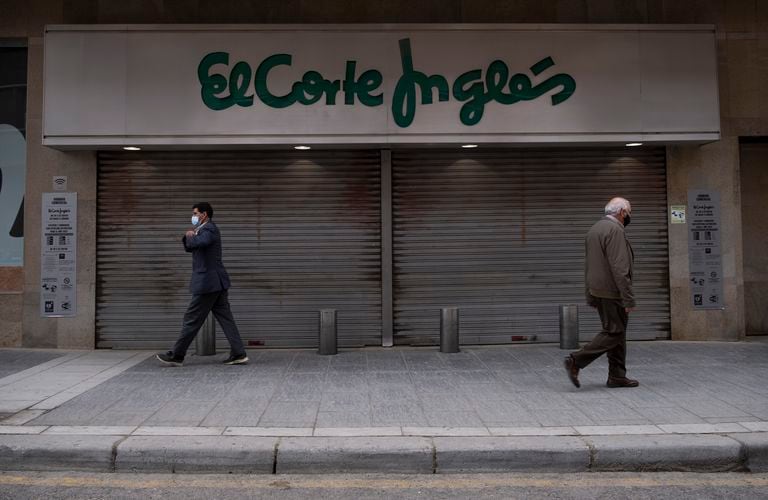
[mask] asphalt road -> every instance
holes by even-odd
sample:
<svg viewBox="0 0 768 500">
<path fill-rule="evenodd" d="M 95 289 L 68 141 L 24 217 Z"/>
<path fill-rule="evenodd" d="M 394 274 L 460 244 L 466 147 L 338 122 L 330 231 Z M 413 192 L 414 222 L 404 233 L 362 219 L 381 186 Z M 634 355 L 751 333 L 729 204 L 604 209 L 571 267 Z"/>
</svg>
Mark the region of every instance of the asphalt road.
<svg viewBox="0 0 768 500">
<path fill-rule="evenodd" d="M 49 498 L 102 499 L 107 498 L 194 499 L 226 498 L 313 499 L 465 499 L 469 498 L 506 499 L 656 499 L 768 499 L 768 474 L 728 473 L 707 474 L 695 473 L 621 473 L 422 475 L 279 475 L 275 476 L 132 474 L 1 472 L 0 477 L 0 499 Z"/>
</svg>

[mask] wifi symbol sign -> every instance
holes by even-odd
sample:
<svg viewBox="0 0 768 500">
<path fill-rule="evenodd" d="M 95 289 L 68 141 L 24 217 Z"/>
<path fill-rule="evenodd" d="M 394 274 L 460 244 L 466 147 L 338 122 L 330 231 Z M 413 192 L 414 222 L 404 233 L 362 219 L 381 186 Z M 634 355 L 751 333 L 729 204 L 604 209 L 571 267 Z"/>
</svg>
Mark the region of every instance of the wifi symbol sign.
<svg viewBox="0 0 768 500">
<path fill-rule="evenodd" d="M 53 179 L 53 186 L 54 190 L 59 191 L 65 191 L 67 188 L 67 177 L 65 176 L 55 176 Z"/>
</svg>

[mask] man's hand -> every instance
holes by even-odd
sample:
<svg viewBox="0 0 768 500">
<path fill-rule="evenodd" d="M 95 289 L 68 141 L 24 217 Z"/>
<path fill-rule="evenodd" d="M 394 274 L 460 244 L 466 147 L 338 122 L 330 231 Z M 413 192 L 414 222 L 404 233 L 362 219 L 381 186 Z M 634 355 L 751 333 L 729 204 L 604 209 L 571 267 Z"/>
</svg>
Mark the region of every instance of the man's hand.
<svg viewBox="0 0 768 500">
<path fill-rule="evenodd" d="M 195 236 L 195 232 L 192 230 L 190 230 L 186 232 L 185 235 L 187 238 L 190 238 Z"/>
</svg>

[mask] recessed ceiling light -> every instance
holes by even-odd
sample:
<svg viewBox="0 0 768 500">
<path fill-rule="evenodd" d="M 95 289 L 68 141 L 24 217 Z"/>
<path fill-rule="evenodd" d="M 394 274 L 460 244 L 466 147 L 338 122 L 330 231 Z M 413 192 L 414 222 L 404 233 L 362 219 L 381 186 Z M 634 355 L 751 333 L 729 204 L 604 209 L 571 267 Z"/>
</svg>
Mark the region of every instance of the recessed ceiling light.
<svg viewBox="0 0 768 500">
<path fill-rule="evenodd" d="M 471 148 L 475 148 L 479 146 L 476 144 L 465 144 L 460 147 L 464 148 L 468 148 L 467 149 Z"/>
<path fill-rule="evenodd" d="M 294 146 L 294 149 L 299 150 L 310 150 L 311 148 L 310 146 L 302 145 L 301 145 Z"/>
<path fill-rule="evenodd" d="M 140 147 L 130 146 L 126 146 L 122 148 L 127 151 L 140 151 L 141 149 Z"/>
<path fill-rule="evenodd" d="M 626 143 L 626 146 L 629 147 L 635 147 L 640 146 L 644 143 L 640 142 L 629 142 L 631 143 Z"/>
</svg>

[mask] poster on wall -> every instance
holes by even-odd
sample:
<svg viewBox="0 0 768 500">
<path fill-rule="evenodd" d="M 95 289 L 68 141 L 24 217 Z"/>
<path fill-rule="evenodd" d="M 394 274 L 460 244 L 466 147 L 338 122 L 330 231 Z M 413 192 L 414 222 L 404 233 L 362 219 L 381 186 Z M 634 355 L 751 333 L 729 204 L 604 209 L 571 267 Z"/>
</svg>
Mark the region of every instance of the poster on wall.
<svg viewBox="0 0 768 500">
<path fill-rule="evenodd" d="M 59 317 L 76 316 L 76 310 L 77 198 L 77 193 L 65 192 L 43 193 L 42 204 L 41 275 L 41 292 L 40 309 L 42 317 Z"/>
<path fill-rule="evenodd" d="M 23 266 L 24 225 L 23 220 L 26 171 L 26 148 L 27 48 L 0 42 L 0 266 L 19 267 Z"/>
<path fill-rule="evenodd" d="M 690 290 L 693 309 L 724 309 L 723 294 L 720 213 L 720 200 L 719 193 L 713 191 L 699 190 L 691 190 L 688 194 L 689 254 Z"/>
</svg>

